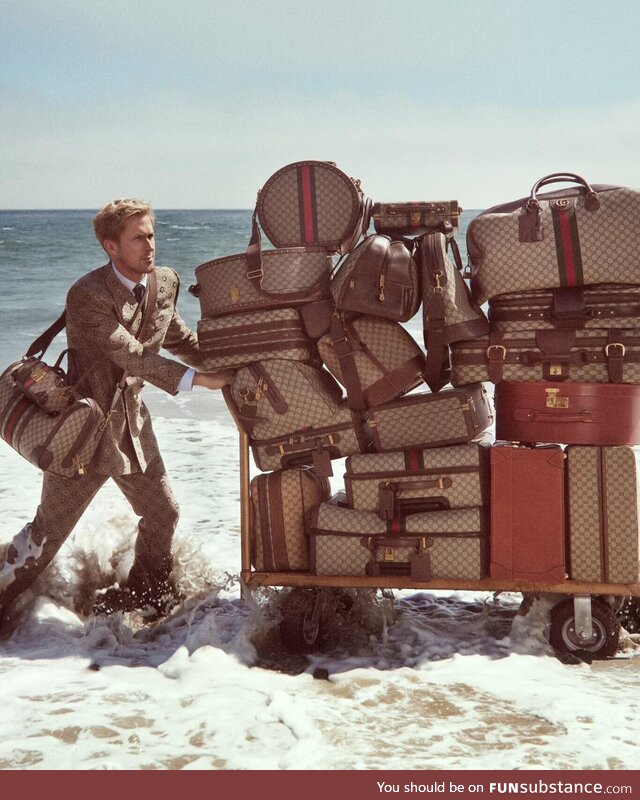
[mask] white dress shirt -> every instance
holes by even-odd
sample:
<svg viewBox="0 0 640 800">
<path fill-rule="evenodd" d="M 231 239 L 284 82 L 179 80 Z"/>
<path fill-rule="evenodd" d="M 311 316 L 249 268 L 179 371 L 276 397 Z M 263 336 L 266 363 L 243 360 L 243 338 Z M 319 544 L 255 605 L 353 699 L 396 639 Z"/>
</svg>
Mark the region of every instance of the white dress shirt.
<svg viewBox="0 0 640 800">
<path fill-rule="evenodd" d="M 139 281 L 132 281 L 122 274 L 117 268 L 113 262 L 110 262 L 114 273 L 120 282 L 133 293 L 134 287 L 139 284 L 143 285 L 146 290 L 147 282 L 147 274 L 143 275 Z M 193 387 L 193 382 L 196 372 L 195 368 L 187 367 L 182 377 L 178 386 L 178 391 L 191 391 Z"/>
</svg>

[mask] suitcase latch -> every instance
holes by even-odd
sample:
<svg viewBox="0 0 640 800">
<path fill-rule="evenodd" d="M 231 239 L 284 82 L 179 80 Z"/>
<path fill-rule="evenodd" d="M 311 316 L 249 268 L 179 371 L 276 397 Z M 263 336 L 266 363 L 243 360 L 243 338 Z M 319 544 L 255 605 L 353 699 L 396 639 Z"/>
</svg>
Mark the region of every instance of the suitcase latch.
<svg viewBox="0 0 640 800">
<path fill-rule="evenodd" d="M 561 376 L 562 374 L 562 365 L 558 364 L 551 364 L 549 368 L 549 372 L 550 376 Z"/>
<path fill-rule="evenodd" d="M 383 561 L 387 562 L 391 561 L 395 561 L 395 553 L 393 547 L 385 547 L 383 557 Z"/>
<path fill-rule="evenodd" d="M 563 396 L 559 396 L 559 389 L 551 388 L 545 389 L 546 395 L 545 406 L 548 408 L 569 408 L 569 397 Z"/>
<path fill-rule="evenodd" d="M 230 297 L 231 301 L 236 302 L 240 299 L 240 291 L 238 287 L 231 287 L 230 290 Z"/>
<path fill-rule="evenodd" d="M 38 382 L 46 376 L 46 371 L 39 367 L 35 367 L 31 372 L 29 376 L 34 382 Z"/>
</svg>

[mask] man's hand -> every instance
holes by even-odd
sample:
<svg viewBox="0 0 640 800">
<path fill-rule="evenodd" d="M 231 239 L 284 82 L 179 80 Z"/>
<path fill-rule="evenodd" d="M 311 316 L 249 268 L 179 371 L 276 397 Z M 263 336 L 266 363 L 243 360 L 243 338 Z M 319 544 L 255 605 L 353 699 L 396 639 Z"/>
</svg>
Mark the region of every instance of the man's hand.
<svg viewBox="0 0 640 800">
<path fill-rule="evenodd" d="M 202 386 L 209 389 L 220 389 L 232 382 L 235 372 L 232 370 L 225 370 L 214 373 L 206 373 L 196 372 L 193 382 L 193 386 Z"/>
</svg>

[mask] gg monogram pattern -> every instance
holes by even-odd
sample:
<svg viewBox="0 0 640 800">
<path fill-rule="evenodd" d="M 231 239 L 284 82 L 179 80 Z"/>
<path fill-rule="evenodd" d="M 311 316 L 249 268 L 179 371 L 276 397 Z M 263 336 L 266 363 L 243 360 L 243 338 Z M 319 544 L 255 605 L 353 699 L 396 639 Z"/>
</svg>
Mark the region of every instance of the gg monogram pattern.
<svg viewBox="0 0 640 800">
<path fill-rule="evenodd" d="M 481 214 L 470 222 L 467 234 L 468 247 L 472 260 L 471 286 L 475 298 L 480 304 L 497 295 L 505 293 L 547 288 L 560 285 L 551 203 L 540 198 L 543 240 L 538 242 L 519 242 L 519 223 L 520 209 L 508 213 L 492 212 Z M 614 188 L 597 192 L 601 207 L 595 211 L 585 209 L 584 197 L 575 197 L 576 214 L 584 284 L 637 282 L 638 256 L 640 245 L 640 193 L 630 188 Z"/>
<path fill-rule="evenodd" d="M 260 289 L 246 276 L 249 270 L 245 253 L 204 262 L 195 269 L 202 318 L 211 318 L 235 312 L 259 310 L 266 308 L 294 307 L 304 303 L 329 297 L 329 280 L 333 263 L 330 255 L 322 248 L 299 247 L 262 251 L 263 274 Z M 298 298 L 286 297 L 296 293 Z"/>
<path fill-rule="evenodd" d="M 576 446 L 567 448 L 569 510 L 570 576 L 575 580 L 633 583 L 639 580 L 640 548 L 639 544 L 640 528 L 639 454 L 631 447 L 601 447 Z"/>
<path fill-rule="evenodd" d="M 352 179 L 332 164 L 321 162 L 299 162 L 283 168 L 274 174 L 260 191 L 258 198 L 258 217 L 266 235 L 276 247 L 309 243 L 309 232 L 304 229 L 301 223 L 301 205 L 306 203 L 314 218 L 314 243 L 322 245 L 332 251 L 338 251 L 343 240 L 353 235 L 360 218 L 362 203 L 361 194 Z M 300 187 L 301 170 L 306 170 L 307 179 L 314 183 L 305 189 Z"/>
</svg>

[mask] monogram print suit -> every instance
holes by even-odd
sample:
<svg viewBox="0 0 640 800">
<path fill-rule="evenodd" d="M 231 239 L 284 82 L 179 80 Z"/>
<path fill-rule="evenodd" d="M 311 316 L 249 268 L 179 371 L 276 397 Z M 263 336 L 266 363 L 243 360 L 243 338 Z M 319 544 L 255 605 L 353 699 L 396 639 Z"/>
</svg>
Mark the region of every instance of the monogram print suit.
<svg viewBox="0 0 640 800">
<path fill-rule="evenodd" d="M 140 519 L 133 566 L 127 584 L 135 591 L 144 592 L 157 585 L 166 584 L 171 571 L 171 542 L 178 519 L 178 507 L 168 482 L 148 411 L 141 398 L 142 388 L 146 381 L 174 395 L 188 366 L 200 368 L 201 359 L 196 335 L 185 324 L 175 308 L 180 283 L 176 271 L 167 267 L 156 267 L 157 300 L 137 339 L 136 334 L 143 320 L 133 293 L 123 285 L 108 264 L 83 276 L 69 290 L 65 307 L 68 345 L 75 353 L 74 377 L 80 392 L 95 399 L 108 417 L 98 449 L 85 474 L 70 480 L 48 473 L 44 474 L 41 501 L 34 520 L 14 540 L 7 560 L 15 565 L 12 571 L 8 562 L 0 570 L 0 606 L 4 605 L 27 588 L 51 561 L 99 489 L 110 476 L 115 481 Z M 112 400 L 123 370 L 127 371 L 126 386 L 112 410 Z M 183 363 L 160 354 L 161 347 L 178 357 Z"/>
</svg>

